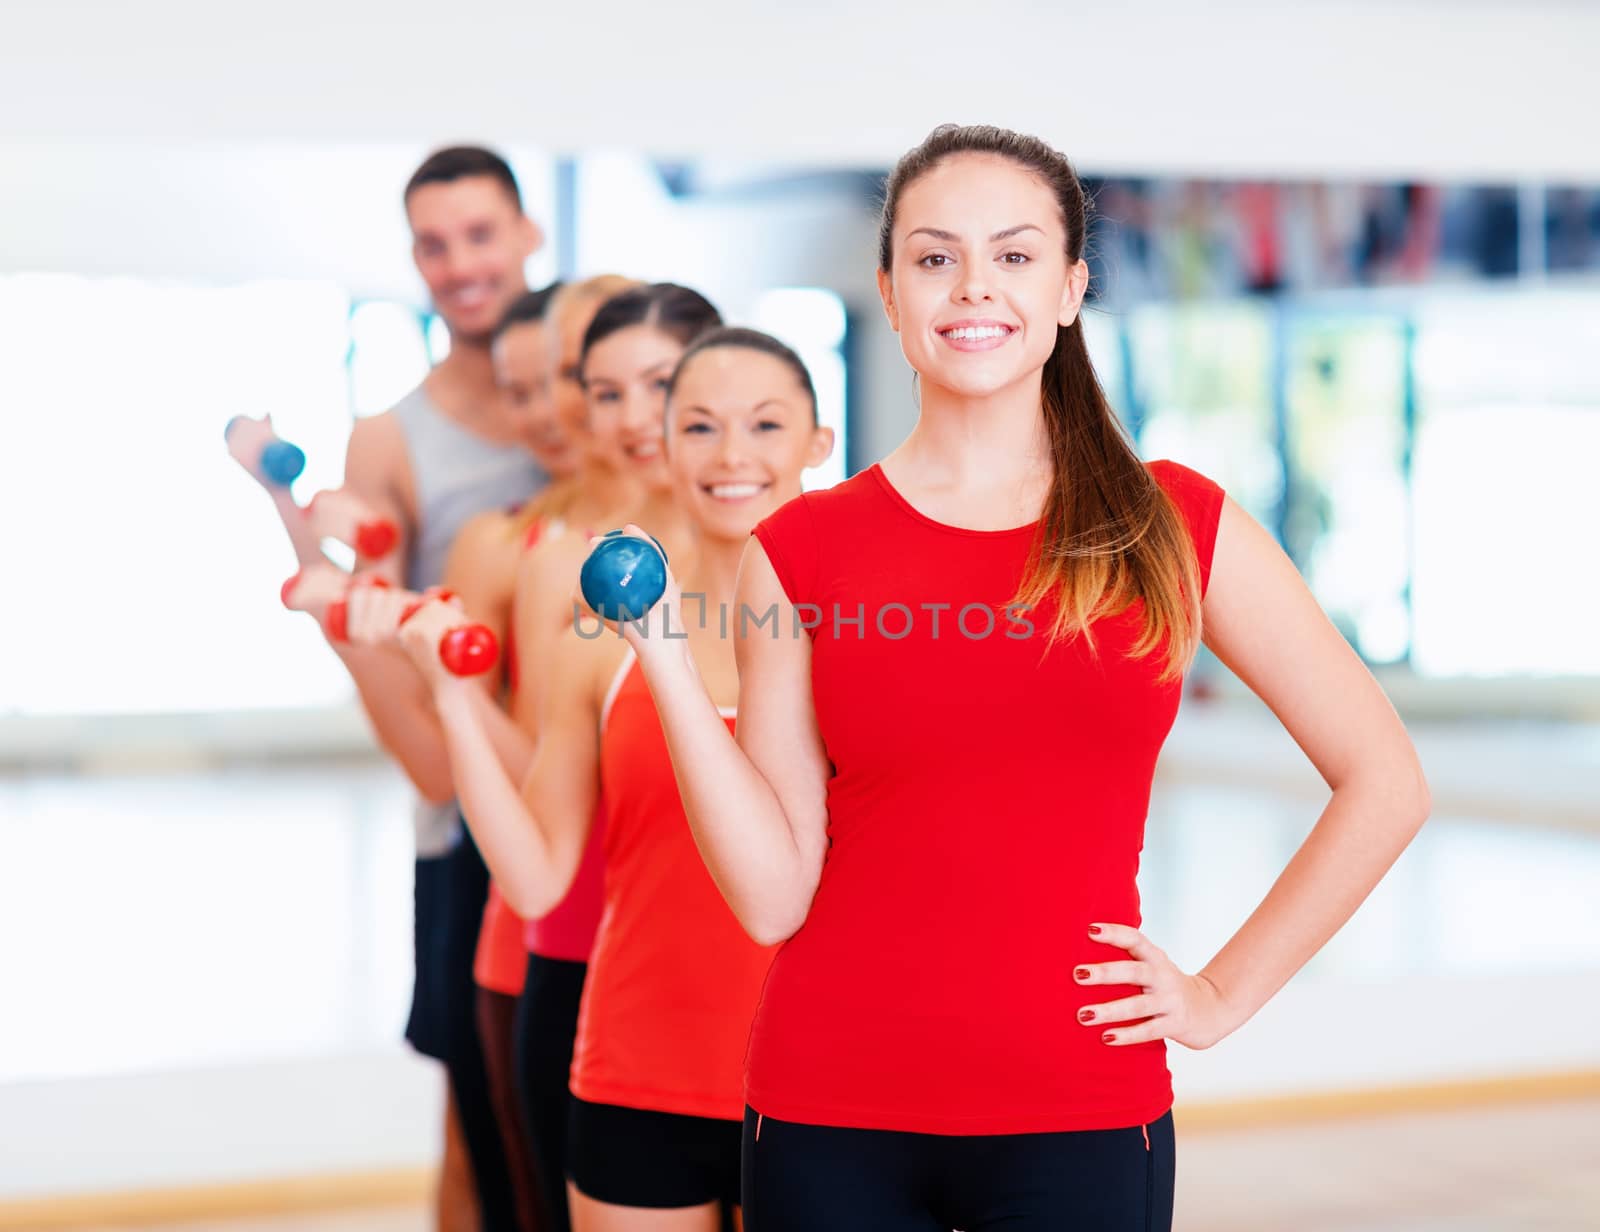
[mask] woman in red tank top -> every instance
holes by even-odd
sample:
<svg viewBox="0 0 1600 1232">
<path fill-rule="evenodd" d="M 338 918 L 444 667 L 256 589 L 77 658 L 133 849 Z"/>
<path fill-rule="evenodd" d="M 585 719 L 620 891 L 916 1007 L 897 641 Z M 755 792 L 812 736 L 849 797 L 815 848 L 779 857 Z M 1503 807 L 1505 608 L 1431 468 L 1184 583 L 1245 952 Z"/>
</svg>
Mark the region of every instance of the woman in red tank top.
<svg viewBox="0 0 1600 1232">
<path fill-rule="evenodd" d="M 910 437 L 879 464 L 832 489 L 794 500 L 759 526 L 740 571 L 740 608 L 776 619 L 741 630 L 738 740 L 716 719 L 687 655 L 660 637 L 633 638 L 662 717 L 695 840 L 728 903 L 755 941 L 780 943 L 752 1029 L 746 1070 L 745 1211 L 752 1230 L 1167 1229 L 1171 1223 L 1174 1150 L 1164 1041 L 1205 1049 L 1244 1023 L 1348 918 L 1424 821 L 1429 796 L 1408 737 L 1382 693 L 1272 540 L 1203 476 L 1174 463 L 1142 464 L 1123 435 L 1091 369 L 1078 312 L 1088 283 L 1086 200 L 1068 162 L 1041 141 L 1003 130 L 947 126 L 905 156 L 888 180 L 877 275 L 886 313 L 919 380 L 920 418 Z M 1282 719 L 1334 790 L 1320 822 L 1260 908 L 1201 973 L 1184 973 L 1140 930 L 1137 871 L 1154 764 L 1177 710 L 1182 679 L 1201 637 Z M 651 618 L 681 623 L 681 600 L 672 582 Z"/>
<path fill-rule="evenodd" d="M 543 918 L 522 920 L 508 906 L 492 880 L 479 947 L 480 980 L 514 972 L 518 992 L 510 1027 L 510 1073 L 499 1081 L 500 1090 L 512 1094 L 536 1169 L 540 1232 L 563 1232 L 570 1226 L 564 1173 L 569 1102 L 567 1083 L 579 1001 L 600 912 L 599 845 L 593 842 L 563 902 Z M 571 442 L 578 463 L 572 476 L 552 485 L 514 529 L 518 552 L 509 576 L 512 600 L 505 652 L 512 716 L 531 744 L 537 735 L 539 683 L 546 673 L 541 601 L 551 598 L 525 583 L 531 561 L 563 534 L 569 520 L 592 508 L 632 502 L 633 487 L 618 465 L 616 443 L 591 430 L 580 384 L 566 376 L 580 362 L 583 337 L 606 300 L 640 284 L 616 275 L 601 275 L 562 286 L 549 303 L 542 338 L 526 339 L 544 346 L 527 354 L 521 381 L 509 384 L 511 395 L 546 408 L 551 431 Z M 506 343 L 519 341 L 516 334 L 503 334 L 495 353 L 509 370 L 520 354 Z M 527 771 L 525 760 L 513 769 L 519 779 Z"/>
<path fill-rule="evenodd" d="M 597 798 L 606 798 L 605 908 L 585 990 L 572 1075 L 574 1101 L 569 1166 L 575 1189 L 574 1224 L 582 1228 L 674 1227 L 715 1230 L 721 1207 L 737 1204 L 743 1055 L 749 1022 L 770 955 L 745 935 L 704 868 L 684 819 L 666 742 L 631 650 L 616 636 L 573 630 L 549 686 L 548 709 L 533 770 L 520 795 L 485 747 L 476 709 L 459 683 L 434 673 L 437 702 L 447 729 L 470 824 L 512 904 L 533 913 L 570 880 Z M 744 331 L 712 331 L 683 358 L 673 395 L 668 450 L 674 492 L 695 530 L 693 578 L 711 613 L 731 606 L 735 573 L 744 542 L 757 520 L 799 491 L 801 469 L 826 457 L 832 435 L 816 427 L 808 377 L 796 357 L 769 338 Z M 724 712 L 715 716 L 726 733 L 738 687 L 730 643 L 713 618 L 689 627 L 683 645 Z M 429 670 L 428 650 L 449 613 L 424 610 L 406 628 L 420 665 Z M 636 457 L 657 457 L 640 437 Z"/>
<path fill-rule="evenodd" d="M 611 525 L 635 509 L 669 538 L 680 518 L 665 486 L 631 463 L 624 450 L 624 436 L 635 418 L 659 426 L 661 348 L 674 363 L 686 338 L 713 317 L 711 306 L 694 296 L 685 319 L 663 331 L 641 327 L 660 293 L 610 275 L 566 287 L 551 307 L 558 351 L 552 394 L 559 420 L 587 445 L 577 484 L 528 543 L 517 572 L 513 627 L 527 685 L 514 698 L 513 713 L 523 730 L 537 735 L 553 668 L 564 652 L 563 634 L 571 629 L 570 578 L 594 525 Z M 537 1146 L 550 1230 L 560 1232 L 571 1226 L 566 1179 L 571 1102 L 569 1080 L 582 993 L 603 905 L 603 805 L 597 803 L 590 837 L 571 888 L 555 911 L 525 920 L 520 941 L 526 950 L 524 991 L 516 1015 L 516 1085 Z M 644 407 L 639 415 L 613 413 L 621 400 Z"/>
<path fill-rule="evenodd" d="M 516 681 L 510 704 L 523 743 L 495 730 L 491 739 L 510 781 L 521 783 L 529 768 L 562 631 L 570 628 L 570 574 L 588 538 L 572 529 L 594 521 L 612 522 L 634 512 L 671 543 L 683 538 L 682 521 L 664 477 L 630 459 L 628 444 L 641 431 L 659 438 L 663 385 L 689 338 L 717 320 L 713 306 L 683 287 L 651 287 L 608 275 L 569 285 L 558 292 L 550 308 L 555 376 L 546 384 L 553 418 L 581 447 L 581 468 L 571 481 L 543 495 L 534 517 L 519 521 L 507 661 Z M 480 959 L 490 944 L 508 951 L 514 946 L 522 990 L 515 1009 L 508 1091 L 514 1090 L 536 1159 L 543 1218 L 540 1226 L 559 1232 L 570 1226 L 566 1179 L 570 1106 L 568 1083 L 582 990 L 602 908 L 602 811 L 599 806 L 572 884 L 555 907 L 523 920 L 516 915 L 495 882 L 480 942 Z M 472 797 L 463 793 L 463 812 L 471 811 Z"/>
</svg>

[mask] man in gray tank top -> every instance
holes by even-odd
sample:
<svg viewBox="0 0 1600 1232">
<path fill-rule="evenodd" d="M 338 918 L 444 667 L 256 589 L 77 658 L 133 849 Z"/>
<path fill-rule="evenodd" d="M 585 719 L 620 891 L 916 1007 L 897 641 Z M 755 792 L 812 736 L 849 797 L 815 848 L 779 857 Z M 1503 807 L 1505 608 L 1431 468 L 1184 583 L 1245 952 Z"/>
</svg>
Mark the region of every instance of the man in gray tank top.
<svg viewBox="0 0 1600 1232">
<path fill-rule="evenodd" d="M 386 413 L 355 421 L 347 450 L 344 486 L 399 527 L 399 547 L 375 570 L 414 590 L 440 583 L 449 547 L 463 524 L 478 513 L 525 502 L 548 482 L 528 451 L 519 417 L 497 390 L 490 353 L 493 332 L 508 306 L 527 291 L 523 265 L 544 239 L 538 226 L 524 214 L 515 176 L 501 157 L 475 146 L 437 150 L 414 173 L 403 194 L 417 268 L 450 334 L 451 350 L 419 386 Z M 446 762 L 432 765 L 404 756 L 423 683 L 400 651 L 335 643 L 380 743 L 399 759 L 418 790 L 415 913 L 416 984 L 407 1037 L 419 1051 L 443 1061 L 468 1160 L 461 1160 L 449 1125 L 438 1221 L 440 1232 L 518 1232 L 519 1223 L 474 1021 L 473 957 L 487 889 L 488 872 L 460 821 Z M 295 508 L 275 500 L 303 566 L 324 559 Z M 453 1202 L 451 1191 L 464 1188 L 467 1198 Z"/>
<path fill-rule="evenodd" d="M 414 174 L 404 194 L 416 266 L 450 332 L 451 351 L 417 388 L 386 414 L 356 421 L 347 450 L 345 486 L 396 521 L 402 533 L 394 580 L 416 590 L 441 582 L 448 549 L 463 524 L 480 512 L 524 502 L 546 483 L 519 434 L 518 423 L 496 387 L 490 352 L 493 331 L 508 306 L 527 290 L 523 265 L 543 240 L 537 225 L 524 214 L 514 176 L 505 162 L 486 150 L 456 147 L 434 153 Z M 446 787 L 422 792 L 416 807 L 416 986 L 407 1037 L 419 1051 L 444 1061 L 466 1146 L 485 1232 L 517 1229 L 516 1206 L 473 1017 L 472 963 L 487 887 L 488 873 L 460 823 L 452 792 Z M 341 650 L 381 743 L 392 748 L 397 735 L 387 725 L 407 707 L 391 705 L 395 690 L 419 687 L 415 674 L 399 670 L 392 653 Z"/>
</svg>

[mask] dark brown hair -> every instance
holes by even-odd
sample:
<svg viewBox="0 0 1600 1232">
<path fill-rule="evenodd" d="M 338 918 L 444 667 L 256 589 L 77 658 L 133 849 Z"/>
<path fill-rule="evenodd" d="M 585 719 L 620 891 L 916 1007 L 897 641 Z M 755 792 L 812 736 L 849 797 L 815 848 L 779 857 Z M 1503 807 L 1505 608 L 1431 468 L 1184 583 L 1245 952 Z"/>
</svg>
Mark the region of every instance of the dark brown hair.
<svg viewBox="0 0 1600 1232">
<path fill-rule="evenodd" d="M 622 292 L 606 300 L 590 322 L 583 339 L 581 363 L 585 363 L 592 348 L 605 337 L 635 325 L 646 325 L 664 333 L 686 346 L 694 342 L 700 334 L 721 324 L 721 318 L 716 308 L 700 293 L 678 284 L 656 283 Z"/>
<path fill-rule="evenodd" d="M 505 189 L 520 212 L 522 208 L 521 196 L 515 176 L 506 160 L 488 149 L 475 146 L 453 146 L 440 149 L 429 155 L 411 176 L 404 190 L 403 201 L 408 202 L 415 191 L 428 184 L 453 182 L 462 179 L 481 176 L 493 179 Z"/>
<path fill-rule="evenodd" d="M 552 302 L 563 284 L 558 280 L 538 289 L 525 292 L 512 301 L 494 328 L 492 337 L 496 340 L 508 330 L 517 326 L 544 320 Z"/>
<path fill-rule="evenodd" d="M 734 348 L 752 351 L 775 358 L 787 367 L 806 396 L 810 405 L 814 424 L 818 421 L 815 389 L 809 372 L 799 355 L 783 342 L 769 334 L 748 328 L 725 326 L 711 329 L 701 334 L 680 358 L 671 378 L 668 391 L 669 401 L 675 392 L 678 381 L 690 361 L 696 356 L 709 350 Z"/>
<path fill-rule="evenodd" d="M 1050 638 L 1061 641 L 1081 633 L 1094 650 L 1093 623 L 1143 603 L 1143 632 L 1129 653 L 1139 658 L 1165 647 L 1164 682 L 1181 677 L 1198 648 L 1200 632 L 1200 580 L 1196 553 L 1181 514 L 1140 460 L 1101 387 L 1089 359 L 1080 313 L 1070 326 L 1057 326 L 1056 342 L 1042 373 L 1042 408 L 1052 460 L 1052 478 L 1034 548 L 1015 601 L 1036 607 L 1052 604 Z M 879 264 L 884 272 L 892 270 L 892 235 L 900 197 L 909 186 L 954 155 L 983 155 L 1004 158 L 1038 179 L 1056 198 L 1065 232 L 1065 254 L 1069 265 L 1083 259 L 1090 205 L 1069 160 L 1040 139 L 997 127 L 944 125 L 901 158 L 886 181 L 879 234 Z"/>
</svg>

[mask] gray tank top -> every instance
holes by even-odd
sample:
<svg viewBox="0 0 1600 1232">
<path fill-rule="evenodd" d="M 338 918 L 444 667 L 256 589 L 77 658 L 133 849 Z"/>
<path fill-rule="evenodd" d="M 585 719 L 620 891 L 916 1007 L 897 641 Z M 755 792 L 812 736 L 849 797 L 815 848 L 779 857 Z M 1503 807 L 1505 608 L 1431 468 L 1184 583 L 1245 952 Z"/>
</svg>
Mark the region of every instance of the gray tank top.
<svg viewBox="0 0 1600 1232">
<path fill-rule="evenodd" d="M 446 416 L 420 386 L 396 404 L 392 411 L 405 434 L 417 500 L 417 539 L 412 545 L 407 582 L 416 591 L 440 583 L 451 544 L 465 523 L 478 514 L 495 508 L 505 509 L 524 502 L 544 487 L 549 480 L 525 449 L 517 445 L 498 445 L 482 440 Z"/>
<path fill-rule="evenodd" d="M 417 536 L 413 543 L 407 573 L 407 587 L 416 591 L 441 582 L 450 546 L 465 523 L 478 514 L 492 509 L 507 509 L 527 500 L 547 484 L 548 478 L 522 446 L 487 443 L 447 417 L 420 386 L 396 404 L 392 411 L 405 436 L 417 502 Z M 460 838 L 457 805 L 433 805 L 419 799 L 414 814 L 418 858 L 444 855 Z"/>
</svg>

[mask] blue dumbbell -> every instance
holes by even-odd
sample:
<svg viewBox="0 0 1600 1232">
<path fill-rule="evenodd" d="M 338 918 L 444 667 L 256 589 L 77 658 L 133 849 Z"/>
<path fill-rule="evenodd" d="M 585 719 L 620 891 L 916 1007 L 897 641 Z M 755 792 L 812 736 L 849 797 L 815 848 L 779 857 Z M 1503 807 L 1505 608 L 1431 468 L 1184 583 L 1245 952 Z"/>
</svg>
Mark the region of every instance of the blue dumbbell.
<svg viewBox="0 0 1600 1232">
<path fill-rule="evenodd" d="M 269 480 L 279 486 L 288 486 L 303 472 L 306 460 L 304 452 L 298 447 L 280 439 L 275 438 L 264 447 L 260 459 L 260 469 Z M 226 439 L 240 419 L 237 417 L 229 421 L 225 433 Z"/>
<path fill-rule="evenodd" d="M 580 587 L 585 600 L 592 609 L 610 621 L 636 621 L 643 617 L 665 592 L 667 553 L 653 537 L 645 539 L 612 529 L 591 552 L 580 571 Z"/>
<path fill-rule="evenodd" d="M 297 446 L 281 440 L 270 444 L 263 450 L 261 465 L 264 474 L 278 486 L 288 486 L 303 472 L 306 460 L 304 452 Z"/>
</svg>

